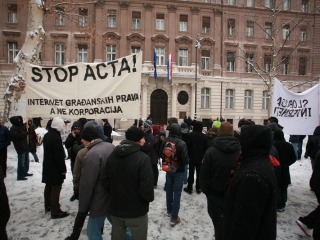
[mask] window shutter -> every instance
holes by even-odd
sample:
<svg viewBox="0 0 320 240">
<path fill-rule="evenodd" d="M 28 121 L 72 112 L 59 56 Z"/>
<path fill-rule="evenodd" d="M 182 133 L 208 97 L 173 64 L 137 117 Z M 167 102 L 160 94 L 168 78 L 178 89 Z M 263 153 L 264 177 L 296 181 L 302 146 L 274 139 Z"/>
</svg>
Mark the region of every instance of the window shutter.
<svg viewBox="0 0 320 240">
<path fill-rule="evenodd" d="M 156 15 L 156 19 L 164 19 L 164 14 L 157 13 Z"/>
<path fill-rule="evenodd" d="M 180 15 L 180 22 L 188 22 L 188 15 Z"/>
<path fill-rule="evenodd" d="M 135 19 L 140 19 L 141 17 L 141 12 L 133 12 L 132 14 L 132 18 Z"/>
<path fill-rule="evenodd" d="M 210 28 L 210 17 L 203 17 L 202 22 L 202 27 L 205 27 Z"/>
<path fill-rule="evenodd" d="M 234 53 L 232 52 L 228 52 L 227 55 L 227 62 L 234 62 Z"/>
</svg>

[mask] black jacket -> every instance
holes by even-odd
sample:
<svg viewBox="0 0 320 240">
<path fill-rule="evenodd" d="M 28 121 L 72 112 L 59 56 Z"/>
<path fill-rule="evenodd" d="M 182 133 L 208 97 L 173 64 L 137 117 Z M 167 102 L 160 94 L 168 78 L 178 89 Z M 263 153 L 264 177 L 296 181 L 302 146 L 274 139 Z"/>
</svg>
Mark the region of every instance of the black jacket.
<svg viewBox="0 0 320 240">
<path fill-rule="evenodd" d="M 76 156 L 77 152 L 74 151 L 73 148 L 75 144 L 80 145 L 81 145 L 81 139 L 80 134 L 78 134 L 74 137 L 71 132 L 67 137 L 65 141 L 65 147 L 70 149 L 70 159 L 71 161 L 75 161 Z M 79 121 L 75 121 L 72 126 L 72 129 L 75 126 L 82 128 L 82 126 L 80 122 Z"/>
<path fill-rule="evenodd" d="M 217 136 L 214 146 L 208 149 L 205 154 L 203 163 L 201 167 L 200 180 L 200 185 L 201 191 L 207 195 L 218 195 L 223 197 L 225 193 L 227 183 L 232 169 L 237 163 L 236 158 L 240 151 L 240 144 L 238 140 L 234 137 L 230 135 L 223 135 L 218 137 Z"/>
<path fill-rule="evenodd" d="M 276 179 L 273 167 L 269 159 L 269 153 L 272 143 L 272 137 L 271 130 L 265 126 L 255 125 L 249 126 L 242 126 L 240 140 L 242 155 L 242 161 L 239 169 L 235 171 L 226 195 L 226 211 L 224 217 L 224 239 L 267 240 L 271 240 L 276 239 L 277 218 L 276 207 L 277 196 L 276 194 L 277 186 Z"/>
<path fill-rule="evenodd" d="M 148 156 L 140 150 L 141 146 L 137 143 L 129 140 L 123 140 L 120 144 L 116 146 L 114 150 L 108 158 L 106 166 L 104 169 L 103 174 L 102 182 L 108 192 L 110 192 L 110 200 L 111 214 L 114 216 L 124 218 L 135 218 L 140 217 L 148 213 L 149 209 L 149 202 L 154 201 L 153 173 L 150 164 L 150 160 Z"/>
<path fill-rule="evenodd" d="M 66 171 L 67 171 L 65 163 L 65 152 L 62 144 L 61 133 L 51 127 L 48 132 L 44 135 L 43 140 L 43 163 L 42 182 L 51 185 L 60 185 L 64 182 L 65 176 Z"/>
<path fill-rule="evenodd" d="M 7 235 L 5 230 L 8 220 L 9 222 L 10 214 L 9 202 L 8 199 L 6 189 L 4 181 L 4 177 L 1 166 L 0 168 L 0 214 L 0 239 L 6 240 L 7 238 L 8 240 Z"/>
<path fill-rule="evenodd" d="M 142 147 L 141 150 L 145 153 L 150 157 L 151 155 L 151 151 L 155 143 L 155 140 L 153 135 L 151 131 L 152 130 L 149 130 L 145 132 L 145 143 Z"/>
<path fill-rule="evenodd" d="M 311 178 L 310 179 L 310 183 L 309 181 L 310 187 L 314 192 L 318 194 L 317 196 L 320 195 L 320 151 L 319 151 L 316 156 L 316 159 L 314 167 Z M 319 199 L 318 200 L 319 202 Z M 319 203 L 320 205 L 320 202 Z"/>
<path fill-rule="evenodd" d="M 318 149 L 318 145 L 320 138 L 320 126 L 317 126 L 314 131 L 313 135 L 308 138 L 308 141 L 306 147 L 306 152 L 308 156 L 312 159 L 315 159 Z"/>
<path fill-rule="evenodd" d="M 160 137 L 159 134 L 155 136 L 154 137 L 154 144 L 151 150 L 150 159 L 150 163 L 153 164 L 158 164 L 159 160 L 159 150 L 161 146 L 162 142 Z"/>
<path fill-rule="evenodd" d="M 184 141 L 180 139 L 181 130 L 181 126 L 178 124 L 174 123 L 170 125 L 170 128 L 169 137 L 164 140 L 161 145 L 159 154 L 162 159 L 164 159 L 163 154 L 163 150 L 165 145 L 167 141 L 173 142 L 177 142 L 176 147 L 177 157 L 179 166 L 176 171 L 177 172 L 184 172 L 185 170 L 185 165 L 189 163 L 189 157 L 186 143 Z"/>
<path fill-rule="evenodd" d="M 189 133 L 187 137 L 187 147 L 189 155 L 190 161 L 190 163 L 197 164 L 201 164 L 205 153 L 208 148 L 208 138 L 206 134 L 202 133 L 202 128 L 199 126 L 195 125 L 192 132 Z"/>
<path fill-rule="evenodd" d="M 27 137 L 29 134 L 28 130 L 27 132 L 25 126 L 23 123 L 23 120 L 21 116 L 14 116 L 10 118 L 10 122 L 12 123 L 12 127 L 10 129 L 10 137 L 18 154 L 20 154 L 28 151 L 29 150 L 29 146 L 27 141 Z M 20 121 L 17 120 L 20 119 Z"/>
</svg>

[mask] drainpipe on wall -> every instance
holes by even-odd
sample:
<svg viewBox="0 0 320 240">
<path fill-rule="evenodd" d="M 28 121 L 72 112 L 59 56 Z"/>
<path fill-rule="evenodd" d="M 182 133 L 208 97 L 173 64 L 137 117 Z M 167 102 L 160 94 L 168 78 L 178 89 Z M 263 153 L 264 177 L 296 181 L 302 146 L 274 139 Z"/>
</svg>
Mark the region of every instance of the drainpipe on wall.
<svg viewBox="0 0 320 240">
<path fill-rule="evenodd" d="M 221 44 L 220 48 L 221 68 L 221 76 L 222 78 L 224 74 L 223 73 L 224 65 L 223 58 L 224 60 L 223 55 L 223 45 L 224 29 L 224 13 L 223 4 L 223 0 L 221 0 Z"/>
</svg>

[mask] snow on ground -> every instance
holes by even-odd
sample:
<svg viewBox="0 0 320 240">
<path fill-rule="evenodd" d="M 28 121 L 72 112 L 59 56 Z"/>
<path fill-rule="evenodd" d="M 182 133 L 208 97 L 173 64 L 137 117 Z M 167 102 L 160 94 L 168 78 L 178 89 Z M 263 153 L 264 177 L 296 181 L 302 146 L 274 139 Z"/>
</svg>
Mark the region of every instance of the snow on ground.
<svg viewBox="0 0 320 240">
<path fill-rule="evenodd" d="M 68 170 L 65 181 L 62 188 L 60 199 L 61 209 L 70 212 L 70 216 L 65 218 L 52 220 L 49 213 L 44 214 L 44 199 L 43 194 L 45 185 L 41 183 L 42 173 L 42 165 L 43 151 L 42 146 L 38 147 L 37 152 L 41 163 L 34 162 L 30 153 L 30 168 L 29 173 L 35 174 L 27 181 L 16 181 L 17 171 L 17 155 L 11 143 L 8 149 L 8 166 L 7 177 L 5 181 L 10 204 L 11 216 L 7 226 L 7 232 L 10 240 L 38 240 L 43 239 L 50 240 L 63 239 L 71 233 L 78 206 L 78 201 L 70 202 L 69 200 L 73 193 L 72 176 L 70 169 L 70 160 L 65 160 Z M 197 239 L 203 240 L 214 239 L 214 232 L 212 222 L 207 212 L 206 195 L 193 193 L 192 195 L 182 192 L 180 212 L 181 223 L 172 228 L 169 223 L 170 218 L 166 216 L 166 207 L 165 192 L 163 188 L 165 180 L 165 173 L 161 171 L 159 177 L 158 187 L 155 191 L 155 199 L 150 205 L 150 210 L 148 214 L 149 220 L 148 239 L 182 239 L 186 240 Z M 317 205 L 316 197 L 309 187 L 309 180 L 312 173 L 310 159 L 303 159 L 293 164 L 290 168 L 292 184 L 288 187 L 288 199 L 286 211 L 282 213 L 278 213 L 277 236 L 278 240 L 297 239 L 303 239 L 305 238 L 302 232 L 294 222 L 299 216 L 303 216 L 314 210 Z M 104 227 L 103 239 L 111 239 L 110 235 L 111 229 L 110 224 L 106 221 Z M 86 222 L 82 231 L 81 240 L 87 239 L 86 234 Z M 37 128 L 38 133 L 44 134 L 46 130 Z M 115 140 L 113 144 L 117 145 L 121 140 Z"/>
</svg>

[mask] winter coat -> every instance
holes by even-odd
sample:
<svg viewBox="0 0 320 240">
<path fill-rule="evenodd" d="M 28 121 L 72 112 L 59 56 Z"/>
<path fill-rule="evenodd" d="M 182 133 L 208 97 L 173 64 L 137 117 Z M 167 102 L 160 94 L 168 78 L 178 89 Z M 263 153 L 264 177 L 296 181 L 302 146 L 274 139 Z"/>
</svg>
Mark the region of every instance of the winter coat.
<svg viewBox="0 0 320 240">
<path fill-rule="evenodd" d="M 205 153 L 208 148 L 208 139 L 207 135 L 202 132 L 202 128 L 196 124 L 193 129 L 193 131 L 188 134 L 187 141 L 187 147 L 190 160 L 190 163 L 197 164 L 201 164 Z"/>
<path fill-rule="evenodd" d="M 145 153 L 150 157 L 151 155 L 151 150 L 153 147 L 155 143 L 155 140 L 151 130 L 149 130 L 145 132 L 145 143 L 142 147 L 141 150 Z"/>
<path fill-rule="evenodd" d="M 65 176 L 66 170 L 67 172 L 65 161 L 65 153 L 60 133 L 55 128 L 50 128 L 48 132 L 44 135 L 43 140 L 43 165 L 42 178 L 42 182 L 51 185 L 60 185 L 64 182 Z"/>
<path fill-rule="evenodd" d="M 7 239 L 7 236 L 5 232 L 5 228 L 9 220 L 10 216 L 10 210 L 8 198 L 6 188 L 4 181 L 4 177 L 1 166 L 0 168 L 0 214 L 1 212 L 0 217 L 0 239 Z"/>
<path fill-rule="evenodd" d="M 90 213 L 90 217 L 94 218 L 98 218 L 110 214 L 110 201 L 109 194 L 106 190 L 103 185 L 102 178 L 102 172 L 106 167 L 107 163 L 107 159 L 115 147 L 112 144 L 104 142 L 100 139 L 96 139 L 95 141 L 91 143 L 88 147 L 88 151 L 83 158 L 81 164 L 81 175 L 79 189 L 79 212 L 86 213 L 89 209 Z"/>
<path fill-rule="evenodd" d="M 240 151 L 240 144 L 238 140 L 234 137 L 230 135 L 223 135 L 218 137 L 217 136 L 214 146 L 210 147 L 205 153 L 203 163 L 201 167 L 200 178 L 200 185 L 201 191 L 207 195 L 217 195 L 223 197 L 225 193 L 227 183 L 232 169 L 237 163 L 236 158 Z"/>
<path fill-rule="evenodd" d="M 14 116 L 10 118 L 10 123 L 11 121 L 12 126 L 10 129 L 10 137 L 12 141 L 17 153 L 20 154 L 28 151 L 29 149 L 29 147 L 27 137 L 29 134 L 29 133 L 26 129 L 24 123 L 23 125 L 23 120 L 21 116 Z M 20 119 L 20 122 L 17 120 Z"/>
<path fill-rule="evenodd" d="M 177 172 L 184 172 L 185 170 L 185 165 L 189 163 L 189 157 L 186 143 L 182 140 L 180 139 L 181 127 L 179 124 L 173 123 L 174 124 L 170 125 L 170 130 L 169 137 L 164 140 L 161 145 L 160 149 L 159 154 L 162 159 L 164 159 L 163 152 L 164 147 L 167 141 L 174 142 L 176 142 L 176 149 L 178 164 L 179 165 L 176 171 Z"/>
<path fill-rule="evenodd" d="M 10 133 L 7 127 L 5 126 L 0 125 L 0 149 L 3 149 L 10 145 L 11 143 Z"/>
<path fill-rule="evenodd" d="M 35 131 L 35 126 L 36 125 L 32 124 L 30 125 L 28 130 L 30 135 L 29 136 L 29 142 L 28 140 L 29 148 L 29 152 L 34 153 L 36 153 L 36 147 L 37 139 L 37 135 Z"/>
<path fill-rule="evenodd" d="M 96 128 L 97 129 L 99 134 L 99 138 L 103 141 L 105 141 L 104 132 L 101 126 L 97 124 L 98 123 L 94 120 L 93 120 L 86 122 L 84 126 L 85 127 L 91 126 Z"/>
<path fill-rule="evenodd" d="M 120 144 L 116 146 L 114 150 L 109 157 L 105 168 L 104 169 L 102 182 L 108 192 L 110 192 L 110 198 L 111 214 L 114 216 L 124 218 L 135 218 L 140 217 L 148 213 L 149 209 L 149 203 L 154 200 L 153 175 L 148 155 L 141 151 L 141 147 L 138 143 L 128 140 L 123 140 Z"/>
<path fill-rule="evenodd" d="M 80 134 L 76 134 L 76 136 L 74 137 L 71 132 L 67 137 L 64 143 L 66 148 L 69 149 L 70 149 L 70 159 L 71 161 L 75 161 L 76 155 L 78 153 L 73 150 L 74 145 L 81 145 L 81 139 Z M 79 121 L 75 121 L 72 126 L 71 129 L 73 129 L 75 127 L 80 127 L 78 128 L 82 129 L 82 126 L 80 122 Z"/>
<path fill-rule="evenodd" d="M 104 133 L 104 134 L 107 138 L 108 139 L 106 140 L 110 142 L 111 141 L 112 127 L 108 122 L 106 122 L 103 127 Z"/>
<path fill-rule="evenodd" d="M 73 176 L 73 180 L 74 190 L 76 193 L 79 189 L 79 186 L 81 174 L 82 161 L 84 156 L 85 156 L 88 151 L 88 149 L 89 148 L 85 147 L 78 151 L 75 161 L 74 167 L 72 172 Z"/>
<path fill-rule="evenodd" d="M 240 141 L 242 153 L 242 159 L 240 168 L 236 170 L 232 179 L 226 195 L 226 210 L 224 216 L 224 239 L 267 240 L 271 240 L 276 239 L 277 219 L 276 206 L 277 208 L 277 185 L 273 167 L 269 159 L 269 153 L 272 143 L 272 137 L 271 130 L 264 126 L 258 125 L 251 125 L 249 126 L 242 126 Z"/>
<path fill-rule="evenodd" d="M 206 132 L 207 138 L 208 149 L 213 146 L 214 146 L 215 142 L 216 141 L 218 136 L 214 133 L 209 133 L 211 132 L 207 133 Z"/>
<path fill-rule="evenodd" d="M 316 155 L 316 159 L 314 167 L 309 183 L 310 187 L 315 193 L 320 194 L 320 150 Z M 319 202 L 319 199 L 318 200 Z"/>
<path fill-rule="evenodd" d="M 286 185 L 291 184 L 290 174 L 289 167 L 291 165 L 296 161 L 296 157 L 295 152 L 293 146 L 289 143 L 285 141 L 283 132 L 281 130 L 277 130 L 275 133 L 274 138 L 274 142 L 273 144 L 276 148 L 278 152 L 279 156 L 278 160 L 280 164 L 281 170 L 280 178 L 278 180 L 278 184 L 281 185 Z"/>
<path fill-rule="evenodd" d="M 159 134 L 155 136 L 154 137 L 154 144 L 151 150 L 150 157 L 150 163 L 153 164 L 158 164 L 160 156 L 159 157 L 159 152 L 161 145 L 162 142 L 160 138 Z"/>
<path fill-rule="evenodd" d="M 315 159 L 318 149 L 318 145 L 320 140 L 320 126 L 317 126 L 314 131 L 313 135 L 308 138 L 308 141 L 306 147 L 306 152 L 308 156 L 312 159 Z"/>
</svg>

